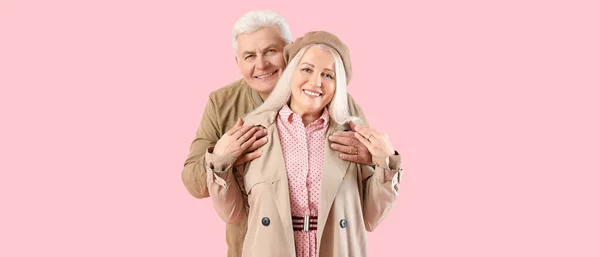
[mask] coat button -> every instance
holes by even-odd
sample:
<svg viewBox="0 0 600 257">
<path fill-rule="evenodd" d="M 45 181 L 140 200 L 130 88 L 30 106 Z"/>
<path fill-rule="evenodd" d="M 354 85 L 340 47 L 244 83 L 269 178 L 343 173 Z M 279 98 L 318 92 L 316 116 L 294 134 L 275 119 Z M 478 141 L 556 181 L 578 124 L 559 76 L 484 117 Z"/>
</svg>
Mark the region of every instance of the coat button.
<svg viewBox="0 0 600 257">
<path fill-rule="evenodd" d="M 340 226 L 341 228 L 345 228 L 347 225 L 347 221 L 344 219 L 343 218 L 340 222 Z"/>
<path fill-rule="evenodd" d="M 270 219 L 267 217 L 263 217 L 262 220 L 262 224 L 265 226 L 269 226 L 270 224 Z"/>
</svg>

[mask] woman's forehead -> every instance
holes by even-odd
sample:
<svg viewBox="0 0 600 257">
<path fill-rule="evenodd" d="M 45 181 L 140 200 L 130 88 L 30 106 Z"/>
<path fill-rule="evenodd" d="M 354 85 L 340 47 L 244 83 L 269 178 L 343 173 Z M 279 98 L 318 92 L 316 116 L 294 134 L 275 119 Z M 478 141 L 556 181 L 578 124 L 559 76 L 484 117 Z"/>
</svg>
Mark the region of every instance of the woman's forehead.
<svg viewBox="0 0 600 257">
<path fill-rule="evenodd" d="M 308 48 L 303 56 L 300 61 L 301 64 L 308 64 L 313 66 L 317 66 L 323 68 L 328 68 L 332 70 L 334 69 L 335 65 L 333 57 L 330 52 L 322 48 L 313 46 L 313 47 Z"/>
</svg>

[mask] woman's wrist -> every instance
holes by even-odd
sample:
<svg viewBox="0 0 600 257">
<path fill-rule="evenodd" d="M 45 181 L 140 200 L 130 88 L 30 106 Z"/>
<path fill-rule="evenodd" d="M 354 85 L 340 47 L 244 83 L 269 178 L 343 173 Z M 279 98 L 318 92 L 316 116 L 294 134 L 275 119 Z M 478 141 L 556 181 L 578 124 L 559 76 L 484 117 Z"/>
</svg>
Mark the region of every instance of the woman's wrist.
<svg viewBox="0 0 600 257">
<path fill-rule="evenodd" d="M 378 166 L 384 168 L 388 168 L 389 166 L 389 156 L 383 157 L 381 157 L 373 156 L 373 162 Z"/>
</svg>

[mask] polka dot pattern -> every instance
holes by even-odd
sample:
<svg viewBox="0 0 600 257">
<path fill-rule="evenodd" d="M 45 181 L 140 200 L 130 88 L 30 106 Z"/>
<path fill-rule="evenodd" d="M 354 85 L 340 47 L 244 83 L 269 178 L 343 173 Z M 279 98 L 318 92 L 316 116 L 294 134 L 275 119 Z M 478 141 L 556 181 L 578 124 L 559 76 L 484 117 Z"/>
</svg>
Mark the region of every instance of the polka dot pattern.
<svg viewBox="0 0 600 257">
<path fill-rule="evenodd" d="M 326 108 L 321 117 L 305 127 L 301 117 L 295 113 L 286 105 L 281 109 L 277 118 L 277 125 L 279 136 L 281 141 L 288 181 L 291 209 L 292 216 L 303 216 L 307 215 L 318 216 L 319 194 L 324 162 L 324 155 L 326 140 L 326 134 L 329 118 Z M 316 230 L 309 230 L 308 232 L 298 231 L 294 231 L 294 235 L 296 252 L 296 256 L 301 257 L 317 257 L 316 248 L 317 244 L 316 237 Z"/>
</svg>

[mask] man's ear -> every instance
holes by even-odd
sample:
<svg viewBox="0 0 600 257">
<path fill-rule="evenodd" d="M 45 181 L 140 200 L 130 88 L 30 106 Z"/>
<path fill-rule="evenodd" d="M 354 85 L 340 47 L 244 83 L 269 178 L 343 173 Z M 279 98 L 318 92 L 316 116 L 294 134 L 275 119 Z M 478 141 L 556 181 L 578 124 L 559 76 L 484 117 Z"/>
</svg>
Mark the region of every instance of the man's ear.
<svg viewBox="0 0 600 257">
<path fill-rule="evenodd" d="M 236 68 L 237 66 L 240 71 L 241 71 L 240 61 L 237 55 L 234 57 L 235 64 L 236 62 Z"/>
</svg>

